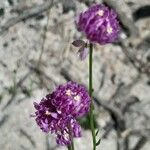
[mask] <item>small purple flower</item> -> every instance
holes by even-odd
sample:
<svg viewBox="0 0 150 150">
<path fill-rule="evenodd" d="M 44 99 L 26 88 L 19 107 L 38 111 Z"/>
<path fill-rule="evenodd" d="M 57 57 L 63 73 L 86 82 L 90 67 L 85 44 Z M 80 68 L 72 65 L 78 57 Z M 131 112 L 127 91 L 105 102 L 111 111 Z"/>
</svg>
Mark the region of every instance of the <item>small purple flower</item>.
<svg viewBox="0 0 150 150">
<path fill-rule="evenodd" d="M 90 97 L 86 88 L 82 85 L 75 82 L 70 81 L 70 82 L 66 83 L 68 84 L 60 85 L 52 94 L 52 102 L 62 114 L 71 115 L 74 117 L 81 117 L 85 115 L 89 110 L 90 104 Z"/>
<path fill-rule="evenodd" d="M 31 115 L 36 118 L 35 119 L 38 126 L 40 127 L 42 131 L 47 133 L 51 132 L 56 134 L 56 142 L 60 145 L 69 145 L 74 137 L 80 137 L 81 135 L 81 128 L 77 121 L 76 122 L 76 117 L 80 117 L 86 114 L 89 110 L 90 102 L 90 98 L 86 89 L 83 85 L 78 84 L 74 82 L 68 82 L 67 84 L 61 85 L 51 94 L 49 94 L 38 103 L 34 102 L 34 106 L 36 110 L 35 115 Z"/>
<path fill-rule="evenodd" d="M 34 116 L 37 123 L 43 132 L 50 133 L 48 132 L 55 133 L 56 137 L 56 142 L 60 145 L 69 145 L 74 137 L 81 137 L 81 128 L 77 121 L 76 120 L 73 116 L 70 115 L 66 116 L 66 115 L 59 112 L 56 108 L 51 102 L 51 96 L 50 94 L 45 97 L 47 98 L 43 98 L 39 104 L 34 102 L 34 106 L 36 110 L 35 114 Z"/>
<path fill-rule="evenodd" d="M 119 23 L 117 17 L 117 13 L 112 9 L 102 4 L 98 4 L 91 6 L 89 9 L 82 13 L 80 15 L 76 21 L 76 24 L 79 31 L 83 32 L 90 41 L 90 42 L 102 44 L 111 43 L 117 38 L 120 30 Z"/>
</svg>

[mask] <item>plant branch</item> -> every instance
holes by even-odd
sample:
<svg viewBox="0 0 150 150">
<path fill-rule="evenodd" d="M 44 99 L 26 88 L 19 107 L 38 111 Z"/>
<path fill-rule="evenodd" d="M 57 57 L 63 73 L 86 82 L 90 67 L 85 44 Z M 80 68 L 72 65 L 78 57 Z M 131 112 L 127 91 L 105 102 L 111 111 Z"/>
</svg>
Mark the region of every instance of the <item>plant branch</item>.
<svg viewBox="0 0 150 150">
<path fill-rule="evenodd" d="M 96 150 L 96 140 L 95 133 L 94 120 L 93 108 L 94 109 L 92 98 L 93 89 L 92 85 L 93 87 L 92 83 L 93 85 L 92 80 L 92 59 L 93 49 L 93 45 L 94 44 L 90 43 L 89 52 L 89 94 L 91 98 L 90 112 L 89 117 L 90 115 L 90 124 L 92 133 L 93 141 L 93 150 Z"/>
</svg>

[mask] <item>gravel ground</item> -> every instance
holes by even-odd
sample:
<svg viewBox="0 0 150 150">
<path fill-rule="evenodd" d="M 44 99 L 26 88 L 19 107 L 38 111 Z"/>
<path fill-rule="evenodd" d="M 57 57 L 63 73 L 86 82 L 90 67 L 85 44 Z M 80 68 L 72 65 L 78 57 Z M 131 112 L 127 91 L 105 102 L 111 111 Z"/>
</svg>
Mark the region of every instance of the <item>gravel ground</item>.
<svg viewBox="0 0 150 150">
<path fill-rule="evenodd" d="M 77 2 L 75 2 L 77 9 L 76 14 L 73 9 L 66 12 L 68 13 L 63 13 L 63 7 L 62 3 L 57 4 L 57 6 L 52 7 L 49 14 L 48 29 L 46 33 L 46 39 L 43 45 L 43 35 L 45 26 L 48 18 L 46 13 L 19 23 L 12 27 L 6 32 L 0 35 L 0 140 L 0 149 L 7 150 L 40 150 L 67 149 L 64 147 L 57 147 L 53 136 L 44 134 L 37 126 L 33 118 L 30 118 L 30 114 L 34 112 L 33 103 L 34 101 L 38 101 L 49 92 L 51 92 L 58 84 L 66 82 L 68 76 L 72 79 L 88 86 L 88 58 L 84 61 L 80 61 L 77 54 L 77 50 L 70 43 L 76 38 L 83 38 L 80 33 L 77 32 L 74 23 L 74 18 L 78 11 L 86 8 L 85 4 Z M 126 123 L 128 129 L 138 129 L 136 130 L 146 129 L 150 130 L 150 78 L 146 73 L 140 74 L 137 70 L 128 60 L 122 51 L 122 47 L 118 44 L 103 46 L 95 45 L 94 58 L 93 62 L 94 66 L 93 74 L 94 78 L 94 94 L 105 102 L 109 101 L 111 103 L 112 101 L 121 102 L 124 98 L 132 96 L 138 98 L 139 102 L 132 106 L 129 113 L 125 115 Z M 135 23 L 140 32 L 141 41 L 136 53 L 138 58 L 144 61 L 150 56 L 150 46 L 146 42 L 145 38 L 150 35 L 150 18 L 146 18 L 136 21 Z M 18 15 L 19 14 L 11 11 L 19 6 L 30 7 L 36 4 L 42 4 L 43 0 L 35 1 L 37 0 L 14 1 L 13 5 L 6 1 L 0 0 L 0 8 L 4 8 L 5 11 L 4 15 L 0 16 L 0 25 L 2 25 L 9 19 Z M 108 136 L 103 139 L 98 149 L 101 150 L 116 150 L 116 141 L 117 137 L 115 129 L 112 129 Z M 83 137 L 79 139 L 75 139 L 75 147 L 79 150 L 91 150 L 91 134 L 89 130 L 83 130 Z M 98 126 L 100 129 L 100 135 L 102 135 L 105 131 L 104 127 L 111 118 L 109 113 L 105 109 L 97 107 L 96 110 Z M 123 83 L 123 89 L 114 99 L 112 98 L 120 83 Z M 141 0 L 134 0 L 131 8 L 138 9 L 141 5 Z M 150 144 L 149 138 L 141 150 L 149 150 Z M 44 49 L 40 63 L 37 68 L 37 66 L 42 47 L 44 44 Z M 137 140 L 137 137 L 133 136 L 130 141 L 132 147 Z M 144 4 L 148 5 L 149 1 L 144 0 Z M 41 70 L 41 73 L 37 74 L 37 69 Z"/>
</svg>

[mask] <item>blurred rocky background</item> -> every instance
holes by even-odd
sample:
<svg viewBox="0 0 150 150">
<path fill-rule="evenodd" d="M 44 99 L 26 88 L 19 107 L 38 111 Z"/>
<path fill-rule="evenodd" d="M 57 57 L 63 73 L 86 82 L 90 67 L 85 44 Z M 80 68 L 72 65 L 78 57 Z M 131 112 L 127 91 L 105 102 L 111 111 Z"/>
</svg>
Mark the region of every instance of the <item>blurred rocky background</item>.
<svg viewBox="0 0 150 150">
<path fill-rule="evenodd" d="M 0 150 L 66 150 L 66 148 L 57 146 L 53 135 L 45 135 L 37 126 L 33 118 L 30 118 L 30 114 L 34 112 L 33 101 L 40 101 L 40 99 L 55 88 L 59 83 L 64 83 L 68 80 L 74 80 L 88 86 L 88 58 L 84 61 L 80 61 L 77 53 L 77 49 L 71 45 L 74 39 L 84 39 L 83 35 L 77 31 L 74 22 L 75 18 L 81 11 L 86 9 L 90 5 L 95 2 L 99 3 L 104 2 L 114 8 L 119 14 L 122 30 L 119 40 L 116 43 L 105 46 L 95 45 L 94 58 L 94 91 L 95 113 L 95 120 L 99 133 L 97 138 L 102 138 L 101 143 L 98 147 L 98 150 L 150 150 L 150 0 L 121 0 L 117 1 L 113 0 L 40 0 L 0 0 Z M 91 133 L 85 120 L 81 120 L 83 129 L 82 138 L 75 139 L 75 146 L 77 150 L 92 150 L 91 143 Z"/>
</svg>

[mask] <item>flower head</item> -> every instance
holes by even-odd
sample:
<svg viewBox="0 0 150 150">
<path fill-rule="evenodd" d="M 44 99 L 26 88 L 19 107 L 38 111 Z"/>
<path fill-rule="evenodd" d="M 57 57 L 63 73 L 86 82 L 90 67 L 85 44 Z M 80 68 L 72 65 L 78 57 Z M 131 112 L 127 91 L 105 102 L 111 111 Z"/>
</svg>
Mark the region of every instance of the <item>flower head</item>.
<svg viewBox="0 0 150 150">
<path fill-rule="evenodd" d="M 90 104 L 90 99 L 87 91 L 85 87 L 74 82 L 68 82 L 67 84 L 61 85 L 57 88 L 56 89 L 53 93 L 49 94 L 38 103 L 34 102 L 34 106 L 36 110 L 35 114 L 34 116 L 37 124 L 41 129 L 42 131 L 47 133 L 52 132 L 50 133 L 55 133 L 56 137 L 56 142 L 60 145 L 69 145 L 71 142 L 73 137 L 80 137 L 81 135 L 81 128 L 77 121 L 76 122 L 76 117 L 78 117 L 82 116 L 88 112 Z"/>
<path fill-rule="evenodd" d="M 61 114 L 51 102 L 51 96 L 50 94 L 45 97 L 47 98 L 43 98 L 39 104 L 38 103 L 34 103 L 34 108 L 35 106 L 36 111 L 34 116 L 37 124 L 38 124 L 42 131 L 47 133 L 52 132 L 50 133 L 55 133 L 56 137 L 56 142 L 60 145 L 68 145 L 70 144 L 73 137 L 80 137 L 81 135 L 81 128 L 76 119 L 72 117 L 74 116 L 68 115 L 68 116 Z"/>
<path fill-rule="evenodd" d="M 117 19 L 117 13 L 112 9 L 102 4 L 98 4 L 91 6 L 89 9 L 84 12 L 82 12 L 76 21 L 76 24 L 79 31 L 83 32 L 90 41 L 94 43 L 104 44 L 113 42 L 118 36 L 119 32 L 120 29 L 118 20 Z"/>
<path fill-rule="evenodd" d="M 90 103 L 90 98 L 87 90 L 84 85 L 78 84 L 75 82 L 71 82 L 71 81 L 66 84 L 62 85 L 60 85 L 52 94 L 52 101 L 53 103 L 57 108 L 60 112 L 67 115 L 70 114 L 75 117 L 80 117 L 84 115 L 89 111 Z"/>
</svg>

